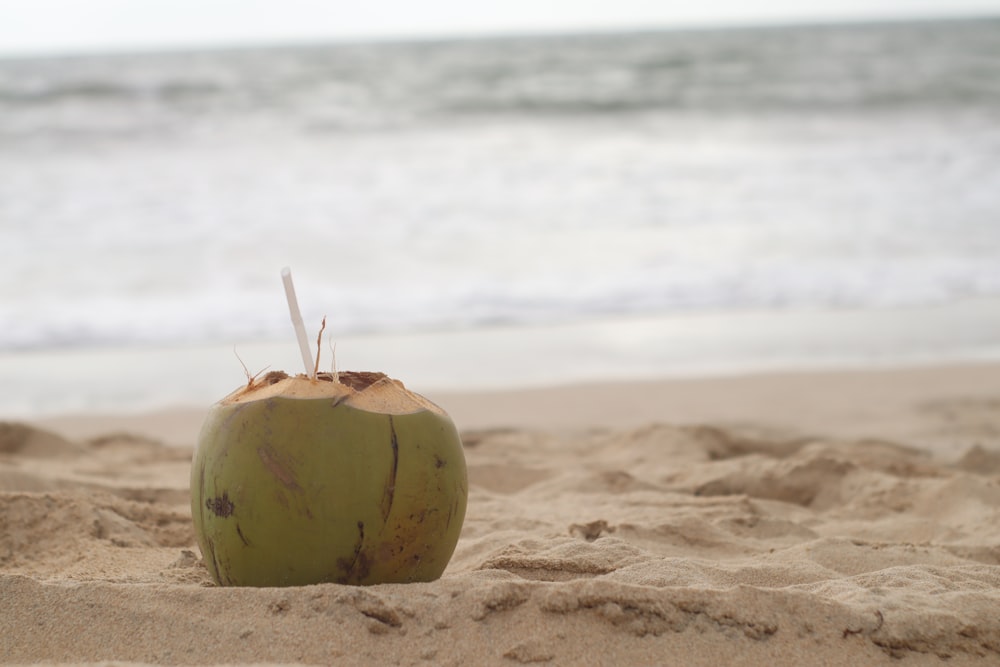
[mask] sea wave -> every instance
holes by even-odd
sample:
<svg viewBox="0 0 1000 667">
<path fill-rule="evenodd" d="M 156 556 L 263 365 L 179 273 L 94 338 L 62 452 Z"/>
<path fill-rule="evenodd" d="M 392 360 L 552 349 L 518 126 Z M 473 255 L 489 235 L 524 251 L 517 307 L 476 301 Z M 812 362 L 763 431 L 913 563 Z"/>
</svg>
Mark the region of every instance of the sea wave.
<svg viewBox="0 0 1000 667">
<path fill-rule="evenodd" d="M 322 125 L 328 128 L 373 127 L 372 118 L 383 118 L 388 125 L 425 122 L 447 117 L 490 114 L 606 115 L 633 112 L 682 110 L 707 113 L 764 110 L 799 113 L 923 107 L 943 110 L 973 106 L 1000 110 L 1000 20 L 968 22 L 574 36 L 412 43 L 356 44 L 306 48 L 0 61 L 0 125 L 17 124 L 17 114 L 31 113 L 34 128 L 65 125 L 69 111 L 80 129 L 104 130 L 100 117 L 112 105 L 117 113 L 150 119 L 150 133 L 156 133 L 160 117 L 186 113 L 195 129 L 203 122 L 270 111 L 292 131 L 317 128 L 309 116 L 333 109 Z"/>
<path fill-rule="evenodd" d="M 522 326 L 611 318 L 717 311 L 910 307 L 1000 296 L 1000 269 L 987 259 L 974 264 L 959 260 L 926 262 L 811 263 L 781 262 L 767 266 L 708 267 L 697 265 L 617 272 L 613 275 L 564 274 L 559 276 L 525 276 L 518 280 L 489 280 L 466 270 L 460 283 L 453 280 L 343 285 L 341 281 L 312 274 L 300 282 L 309 296 L 303 307 L 304 317 L 318 327 L 321 318 L 329 317 L 331 329 L 340 335 L 464 329 L 486 326 Z M 51 294 L 42 301 L 0 304 L 0 351 L 148 344 L 210 343 L 287 338 L 288 318 L 276 278 L 272 289 L 221 287 L 196 291 L 170 291 L 168 284 L 142 294 L 79 296 L 63 299 Z"/>
<path fill-rule="evenodd" d="M 534 38 L 0 61 L 0 350 L 283 338 L 289 325 L 275 273 L 286 262 L 301 276 L 303 308 L 314 323 L 327 313 L 343 333 L 513 325 L 716 309 L 887 307 L 1000 296 L 1000 191 L 988 186 L 1000 143 L 1000 21 Z"/>
</svg>

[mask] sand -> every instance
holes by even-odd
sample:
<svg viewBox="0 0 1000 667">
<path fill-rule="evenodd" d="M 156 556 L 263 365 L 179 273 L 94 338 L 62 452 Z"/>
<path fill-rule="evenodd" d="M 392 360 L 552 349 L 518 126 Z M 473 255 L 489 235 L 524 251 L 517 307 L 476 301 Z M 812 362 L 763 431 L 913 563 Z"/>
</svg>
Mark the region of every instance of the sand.
<svg viewBox="0 0 1000 667">
<path fill-rule="evenodd" d="M 444 576 L 433 583 L 356 588 L 331 584 L 288 589 L 235 589 L 212 586 L 194 541 L 188 502 L 188 464 L 203 409 L 178 409 L 143 415 L 84 415 L 0 424 L 0 657 L 3 663 L 282 663 L 447 665 L 536 663 L 554 665 L 758 665 L 1000 664 L 1000 366 L 983 364 L 891 370 L 786 374 L 676 381 L 597 384 L 525 391 L 430 396 L 450 410 L 463 433 L 470 478 L 469 511 L 457 550 Z"/>
</svg>

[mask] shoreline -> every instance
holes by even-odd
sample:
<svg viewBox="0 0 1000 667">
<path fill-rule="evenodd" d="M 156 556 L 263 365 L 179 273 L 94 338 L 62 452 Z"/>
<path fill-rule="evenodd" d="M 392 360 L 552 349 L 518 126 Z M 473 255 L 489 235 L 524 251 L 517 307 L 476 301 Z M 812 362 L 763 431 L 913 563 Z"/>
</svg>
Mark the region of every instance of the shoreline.
<svg viewBox="0 0 1000 667">
<path fill-rule="evenodd" d="M 1000 363 L 982 363 L 921 365 L 864 369 L 804 370 L 690 378 L 572 383 L 560 386 L 456 392 L 431 392 L 426 396 L 447 410 L 463 433 L 506 429 L 563 432 L 629 429 L 657 423 L 684 425 L 715 424 L 749 429 L 766 428 L 809 436 L 894 440 L 916 447 L 948 460 L 975 446 L 1000 449 L 1000 432 L 986 428 L 944 429 L 941 420 L 965 414 L 975 415 L 1000 405 Z M 179 405 L 141 412 L 63 414 L 21 419 L 72 439 L 96 438 L 112 433 L 126 433 L 177 446 L 192 447 L 209 406 Z"/>
<path fill-rule="evenodd" d="M 705 312 L 641 317 L 625 317 L 556 324 L 335 337 L 338 369 L 378 370 L 404 382 L 411 389 L 428 396 L 546 388 L 582 384 L 711 378 L 744 375 L 910 367 L 1000 362 L 1000 298 L 915 307 L 868 310 L 789 310 Z M 302 364 L 291 333 L 287 341 L 143 348 L 59 350 L 0 354 L 0 376 L 18 392 L 0 396 L 0 419 L 42 418 L 73 414 L 143 414 L 177 406 L 208 406 L 241 385 L 246 378 L 236 352 L 252 373 L 263 368 L 293 372 Z M 327 368 L 331 361 L 329 346 L 324 347 L 320 367 Z"/>
</svg>

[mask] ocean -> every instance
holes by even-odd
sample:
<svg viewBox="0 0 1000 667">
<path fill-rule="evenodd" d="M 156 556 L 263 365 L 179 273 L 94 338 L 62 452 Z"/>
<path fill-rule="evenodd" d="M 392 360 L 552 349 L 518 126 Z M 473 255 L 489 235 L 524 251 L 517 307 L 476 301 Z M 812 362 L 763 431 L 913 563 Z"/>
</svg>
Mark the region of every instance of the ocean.
<svg viewBox="0 0 1000 667">
<path fill-rule="evenodd" d="M 330 332 L 344 336 L 456 331 L 722 312 L 921 307 L 1000 297 L 1000 20 L 960 21 L 522 37 L 400 43 L 353 43 L 252 49 L 0 60 L 0 355 L 292 340 L 279 271 L 292 267 L 304 316 L 313 330 L 325 314 Z"/>
</svg>

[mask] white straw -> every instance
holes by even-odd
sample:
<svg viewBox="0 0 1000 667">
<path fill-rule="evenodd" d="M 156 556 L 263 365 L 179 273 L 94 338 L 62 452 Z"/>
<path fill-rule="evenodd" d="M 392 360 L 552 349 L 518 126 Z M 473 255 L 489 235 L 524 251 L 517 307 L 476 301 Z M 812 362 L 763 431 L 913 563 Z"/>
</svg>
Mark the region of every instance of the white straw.
<svg viewBox="0 0 1000 667">
<path fill-rule="evenodd" d="M 306 332 L 304 324 L 299 308 L 296 297 L 290 269 L 289 267 L 284 267 L 281 272 L 283 282 L 292 322 L 296 333 L 306 371 L 307 376 L 314 379 L 314 366 L 311 356 Z"/>
</svg>

